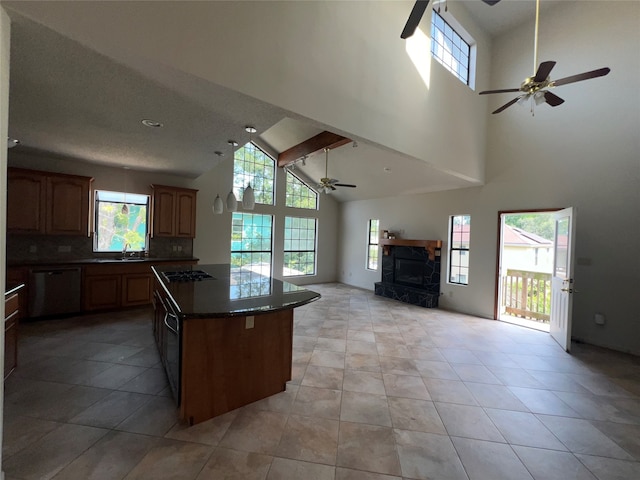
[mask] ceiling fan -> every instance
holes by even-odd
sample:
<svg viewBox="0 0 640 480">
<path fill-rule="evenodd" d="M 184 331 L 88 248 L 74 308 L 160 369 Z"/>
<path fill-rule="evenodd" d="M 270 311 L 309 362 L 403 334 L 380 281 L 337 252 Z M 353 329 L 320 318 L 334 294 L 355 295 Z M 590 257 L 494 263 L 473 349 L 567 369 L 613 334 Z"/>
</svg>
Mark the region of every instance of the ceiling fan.
<svg viewBox="0 0 640 480">
<path fill-rule="evenodd" d="M 556 63 L 555 61 L 546 61 L 537 66 L 538 27 L 539 25 L 539 0 L 536 0 L 536 14 L 534 44 L 534 75 L 525 79 L 519 88 L 502 89 L 478 92 L 481 95 L 498 93 L 521 92 L 519 96 L 492 112 L 493 115 L 501 112 L 516 102 L 522 104 L 531 98 L 531 113 L 534 114 L 533 106 L 546 103 L 553 107 L 561 105 L 565 101 L 547 89 L 551 88 L 607 75 L 610 71 L 610 68 L 606 67 L 574 75 L 556 80 L 550 80 L 549 75 Z"/>
<path fill-rule="evenodd" d="M 328 178 L 328 162 L 329 148 L 325 148 L 325 177 L 320 179 L 320 183 L 316 187 L 326 194 L 328 194 L 337 189 L 335 187 L 343 187 L 356 188 L 356 185 L 339 183 L 339 180 L 330 178 Z"/>
<path fill-rule="evenodd" d="M 403 30 L 401 34 L 401 39 L 406 39 L 412 36 L 417 28 L 426 9 L 429 3 L 429 0 L 417 0 L 414 5 L 407 21 Z M 501 0 L 481 0 L 485 3 L 489 5 L 493 5 L 499 2 Z M 445 8 L 446 10 L 446 3 Z"/>
</svg>

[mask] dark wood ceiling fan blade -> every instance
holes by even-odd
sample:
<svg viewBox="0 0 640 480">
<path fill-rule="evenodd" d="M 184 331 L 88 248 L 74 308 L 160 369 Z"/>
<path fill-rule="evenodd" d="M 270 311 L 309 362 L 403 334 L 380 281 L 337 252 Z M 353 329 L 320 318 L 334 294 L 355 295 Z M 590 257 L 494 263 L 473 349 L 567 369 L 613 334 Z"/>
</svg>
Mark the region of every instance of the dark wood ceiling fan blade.
<svg viewBox="0 0 640 480">
<path fill-rule="evenodd" d="M 491 94 L 502 93 L 513 93 L 518 92 L 521 90 L 518 88 L 511 88 L 509 89 L 504 89 L 485 91 L 479 92 L 479 95 Z"/>
<path fill-rule="evenodd" d="M 484 3 L 490 6 L 492 6 L 498 3 L 501 0 L 482 0 Z"/>
<path fill-rule="evenodd" d="M 429 0 L 417 0 L 411 12 L 403 30 L 401 34 L 401 39 L 406 39 L 410 37 L 414 34 L 427 7 L 429 3 Z"/>
<path fill-rule="evenodd" d="M 544 95 L 546 103 L 553 107 L 560 106 L 563 102 L 564 104 L 564 99 L 561 98 L 551 92 L 545 90 Z"/>
<path fill-rule="evenodd" d="M 336 183 L 335 186 L 343 187 L 356 188 L 357 186 L 353 184 L 348 184 Z"/>
<path fill-rule="evenodd" d="M 553 61 L 545 61 L 547 62 L 542 62 L 539 66 L 535 75 L 533 81 L 538 83 L 543 82 L 548 78 L 551 71 L 557 62 Z"/>
<path fill-rule="evenodd" d="M 558 86 L 599 77 L 607 75 L 610 71 L 610 68 L 607 67 L 575 75 L 556 80 L 552 82 L 552 86 Z"/>
<path fill-rule="evenodd" d="M 492 112 L 492 114 L 496 114 L 501 112 L 512 105 L 516 103 L 521 97 L 520 96 L 515 98 L 501 107 L 496 110 Z"/>
</svg>

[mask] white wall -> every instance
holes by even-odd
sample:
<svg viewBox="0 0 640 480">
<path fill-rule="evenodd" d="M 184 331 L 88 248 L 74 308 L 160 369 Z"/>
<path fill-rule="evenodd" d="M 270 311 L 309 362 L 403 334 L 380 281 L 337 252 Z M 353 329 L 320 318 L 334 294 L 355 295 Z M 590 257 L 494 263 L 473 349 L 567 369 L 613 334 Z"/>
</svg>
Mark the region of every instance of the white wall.
<svg viewBox="0 0 640 480">
<path fill-rule="evenodd" d="M 366 222 L 370 218 L 381 218 L 381 229 L 405 230 L 404 238 L 446 239 L 448 215 L 471 214 L 471 283 L 466 287 L 442 284 L 441 306 L 489 318 L 493 318 L 499 210 L 577 207 L 577 224 L 575 281 L 578 292 L 574 295 L 573 336 L 591 343 L 640 354 L 639 297 L 636 290 L 640 282 L 640 257 L 635 253 L 640 242 L 640 98 L 636 83 L 640 71 L 639 2 L 606 2 L 562 3 L 549 17 L 540 19 L 540 61 L 552 59 L 558 61 L 551 78 L 559 78 L 606 66 L 612 69 L 610 76 L 556 88 L 555 93 L 567 101 L 556 109 L 545 105 L 536 108 L 534 118 L 526 109 L 515 105 L 498 115 L 490 116 L 485 186 L 456 191 L 346 203 L 341 210 L 339 273 L 341 281 L 370 290 L 381 274 L 368 272 L 364 268 Z M 525 26 L 494 40 L 492 88 L 516 87 L 532 71 L 532 26 Z M 489 112 L 514 97 L 506 93 L 490 100 Z M 604 326 L 594 325 L 594 313 L 603 313 L 608 320 Z M 446 254 L 442 264 L 446 272 Z"/>
<path fill-rule="evenodd" d="M 424 161 L 472 182 L 483 182 L 487 118 L 484 114 L 488 101 L 460 82 L 450 82 L 449 73 L 428 55 L 428 41 L 424 48 L 425 67 L 430 73 L 427 86 L 406 51 L 407 43 L 399 36 L 413 5 L 413 1 L 303 1 L 233 2 L 15 2 L 11 8 L 113 58 L 128 64 L 160 81 L 160 70 L 152 71 L 152 64 L 172 67 L 197 77 L 232 89 L 329 126 L 334 130 L 379 144 Z M 489 38 L 469 20 L 463 5 L 453 1 L 448 6 L 478 43 L 477 86 L 486 85 L 489 73 Z M 429 32 L 430 10 L 424 16 L 422 27 Z M 463 136 L 455 134 L 460 127 L 468 133 Z"/>
<path fill-rule="evenodd" d="M 10 20 L 4 9 L 0 7 L 0 192 L 6 192 L 7 141 L 8 127 L 9 75 L 10 55 Z M 4 295 L 5 289 L 6 267 L 6 211 L 4 200 L 0 209 L 0 291 Z M 0 331 L 0 372 L 4 372 L 4 327 Z M 4 397 L 4 381 L 0 386 L 0 412 L 3 411 Z M 2 446 L 3 428 L 2 414 L 0 413 L 0 451 Z M 0 304 L 0 318 L 5 319 L 5 311 L 4 300 Z M 2 468 L 2 460 L 0 457 L 0 476 L 5 477 Z"/>
<path fill-rule="evenodd" d="M 285 207 L 286 178 L 284 169 L 278 168 L 276 172 L 276 206 L 256 205 L 253 213 L 274 215 L 273 244 L 273 275 L 282 279 L 284 234 L 284 216 L 318 217 L 318 233 L 317 274 L 309 277 L 287 277 L 288 281 L 297 285 L 336 281 L 337 249 L 337 231 L 338 205 L 331 196 L 321 194 L 319 200 L 320 209 L 317 211 Z M 198 189 L 197 232 L 194 241 L 194 255 L 200 259 L 200 263 L 230 263 L 231 213 L 226 211 L 222 214 L 213 214 L 212 206 L 217 193 L 225 201 L 231 187 L 233 175 L 233 163 L 230 158 L 195 180 L 192 187 Z M 242 211 L 241 205 L 237 211 Z"/>
</svg>

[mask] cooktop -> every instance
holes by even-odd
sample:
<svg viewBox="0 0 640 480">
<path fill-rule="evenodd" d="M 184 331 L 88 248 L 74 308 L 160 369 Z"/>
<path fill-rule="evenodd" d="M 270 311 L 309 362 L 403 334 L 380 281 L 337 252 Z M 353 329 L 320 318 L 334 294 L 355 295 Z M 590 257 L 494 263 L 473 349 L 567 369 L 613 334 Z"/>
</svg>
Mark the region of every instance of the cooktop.
<svg viewBox="0 0 640 480">
<path fill-rule="evenodd" d="M 206 272 L 201 270 L 185 270 L 183 271 L 174 271 L 162 272 L 162 274 L 169 283 L 176 282 L 192 282 L 201 281 L 207 279 L 213 279 L 214 277 Z"/>
</svg>

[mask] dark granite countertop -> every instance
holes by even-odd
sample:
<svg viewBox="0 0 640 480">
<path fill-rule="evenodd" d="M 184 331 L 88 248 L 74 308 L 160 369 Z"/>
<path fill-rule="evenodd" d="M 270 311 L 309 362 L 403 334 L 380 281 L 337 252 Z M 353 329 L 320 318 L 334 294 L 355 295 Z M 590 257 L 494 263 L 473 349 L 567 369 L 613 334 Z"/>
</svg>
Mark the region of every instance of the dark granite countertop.
<svg viewBox="0 0 640 480">
<path fill-rule="evenodd" d="M 153 266 L 153 271 L 172 301 L 175 313 L 183 319 L 194 318 L 205 318 L 253 315 L 298 307 L 319 299 L 320 294 L 278 279 L 264 276 L 248 270 L 239 271 L 228 264 L 211 264 L 209 265 L 179 266 Z M 169 282 L 162 272 L 173 272 L 182 270 L 201 270 L 212 276 L 201 281 L 187 282 Z"/>
<path fill-rule="evenodd" d="M 118 264 L 135 263 L 147 263 L 184 262 L 189 262 L 198 261 L 198 258 L 188 257 L 127 257 L 126 259 L 118 258 L 99 257 L 100 258 L 71 259 L 59 258 L 60 259 L 39 260 L 12 262 L 8 262 L 7 266 L 15 267 L 18 266 L 33 266 L 66 265 Z"/>
</svg>

